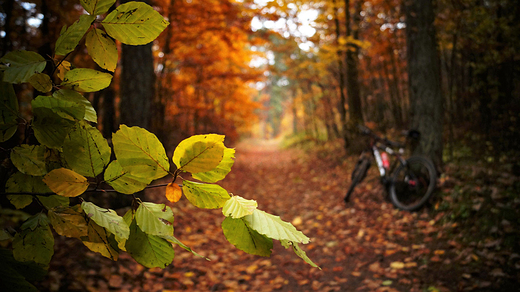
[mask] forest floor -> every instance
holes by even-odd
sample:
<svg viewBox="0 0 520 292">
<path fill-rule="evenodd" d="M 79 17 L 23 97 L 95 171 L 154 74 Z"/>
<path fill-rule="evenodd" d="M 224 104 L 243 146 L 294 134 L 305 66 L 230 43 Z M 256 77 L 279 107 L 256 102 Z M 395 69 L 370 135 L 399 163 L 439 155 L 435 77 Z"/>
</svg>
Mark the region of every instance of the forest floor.
<svg viewBox="0 0 520 292">
<path fill-rule="evenodd" d="M 161 191 L 146 194 L 149 201 L 166 203 L 172 206 L 175 216 L 175 236 L 210 261 L 197 257 L 177 246 L 173 264 L 164 269 L 145 269 L 124 252 L 118 262 L 113 262 L 89 251 L 79 241 L 60 239 L 51 266 L 48 279 L 38 285 L 41 289 L 59 291 L 517 291 L 520 283 L 520 246 L 519 218 L 520 202 L 511 189 L 516 177 L 482 168 L 447 165 L 447 172 L 440 180 L 439 190 L 430 206 L 414 213 L 397 210 L 386 198 L 372 167 L 367 178 L 356 190 L 347 206 L 342 200 L 350 181 L 350 174 L 355 163 L 355 157 L 337 157 L 337 147 L 331 146 L 305 151 L 297 148 L 281 149 L 277 140 L 267 141 L 246 141 L 236 146 L 236 161 L 232 171 L 221 184 L 229 191 L 246 198 L 257 200 L 259 209 L 280 216 L 282 220 L 290 222 L 312 239 L 311 243 L 301 246 L 307 254 L 321 269 L 311 267 L 289 250 L 284 249 L 276 240 L 271 258 L 248 255 L 227 242 L 219 226 L 224 218 L 220 210 L 204 210 L 194 207 L 184 198 L 175 204 L 168 203 Z"/>
</svg>

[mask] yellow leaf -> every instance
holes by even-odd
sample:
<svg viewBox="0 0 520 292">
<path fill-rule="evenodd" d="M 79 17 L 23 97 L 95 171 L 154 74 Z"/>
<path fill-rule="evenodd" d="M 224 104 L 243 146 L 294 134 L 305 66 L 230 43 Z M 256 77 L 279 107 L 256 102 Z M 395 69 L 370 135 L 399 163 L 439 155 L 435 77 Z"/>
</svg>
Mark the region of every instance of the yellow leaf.
<svg viewBox="0 0 520 292">
<path fill-rule="evenodd" d="M 435 250 L 434 253 L 436 255 L 442 255 L 446 252 L 443 250 Z"/>
<path fill-rule="evenodd" d="M 188 272 L 184 273 L 184 276 L 190 278 L 188 277 L 193 277 L 195 274 L 196 273 L 189 271 L 191 272 Z"/>
<path fill-rule="evenodd" d="M 303 223 L 301 222 L 303 222 L 301 217 L 299 216 L 297 216 L 292 222 L 293 225 L 299 225 Z"/>
<path fill-rule="evenodd" d="M 57 68 L 56 73 L 57 77 L 62 80 L 64 79 L 65 75 L 71 68 L 71 63 L 65 60 L 61 62 Z"/>
<path fill-rule="evenodd" d="M 57 194 L 66 197 L 75 197 L 80 195 L 88 188 L 89 184 L 85 177 L 71 170 L 64 168 L 58 168 L 60 169 L 55 169 L 48 173 L 43 179 L 43 180 L 52 191 Z"/>
<path fill-rule="evenodd" d="M 175 150 L 172 159 L 176 166 L 180 169 L 187 172 L 195 173 L 211 171 L 217 167 L 223 159 L 225 147 L 223 143 L 224 139 L 224 135 L 211 134 L 206 135 L 195 135 L 180 142 Z"/>
<path fill-rule="evenodd" d="M 406 265 L 402 262 L 392 262 L 390 265 L 391 268 L 396 269 L 403 269 L 405 266 Z"/>
<path fill-rule="evenodd" d="M 479 259 L 479 257 L 477 255 L 473 254 L 471 254 L 472 259 L 476 261 L 480 260 Z"/>
<path fill-rule="evenodd" d="M 255 272 L 258 268 L 259 267 L 255 264 L 248 266 L 248 268 L 246 268 L 246 272 L 249 274 L 251 274 Z"/>
<path fill-rule="evenodd" d="M 175 203 L 179 201 L 182 196 L 182 191 L 179 185 L 174 183 L 171 183 L 167 185 L 166 190 L 166 197 L 170 202 Z"/>
</svg>

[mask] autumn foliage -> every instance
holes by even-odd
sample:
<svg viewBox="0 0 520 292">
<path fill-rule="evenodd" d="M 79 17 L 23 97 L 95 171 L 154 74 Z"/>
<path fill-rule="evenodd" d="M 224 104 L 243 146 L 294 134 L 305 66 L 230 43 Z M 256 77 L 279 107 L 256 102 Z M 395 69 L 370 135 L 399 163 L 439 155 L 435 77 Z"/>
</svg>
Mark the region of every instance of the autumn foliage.
<svg viewBox="0 0 520 292">
<path fill-rule="evenodd" d="M 238 134 L 247 132 L 256 121 L 255 111 L 261 105 L 253 101 L 255 90 L 251 85 L 262 79 L 262 71 L 251 67 L 250 63 L 255 55 L 251 50 L 251 46 L 259 42 L 251 31 L 251 20 L 256 11 L 248 3 L 241 4 L 234 1 L 173 1 L 157 1 L 157 4 L 172 23 L 158 39 L 156 57 L 158 75 L 157 96 L 159 103 L 164 109 L 164 122 L 166 127 L 176 129 L 176 134 L 180 137 L 202 132 L 217 132 L 226 133 L 228 137 L 236 139 Z"/>
</svg>

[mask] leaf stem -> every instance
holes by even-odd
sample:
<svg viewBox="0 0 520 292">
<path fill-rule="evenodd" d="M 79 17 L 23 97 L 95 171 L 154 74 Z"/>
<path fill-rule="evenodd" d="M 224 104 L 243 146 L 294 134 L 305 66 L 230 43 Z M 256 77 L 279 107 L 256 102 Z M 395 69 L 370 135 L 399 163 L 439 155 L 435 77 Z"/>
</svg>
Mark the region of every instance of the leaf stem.
<svg viewBox="0 0 520 292">
<path fill-rule="evenodd" d="M 44 193 L 32 192 L 0 192 L 0 195 L 28 195 L 47 196 L 56 195 L 55 193 L 51 192 Z M 117 192 L 116 190 L 112 189 L 100 189 L 96 188 L 94 189 L 86 190 L 85 193 L 88 192 L 97 192 L 104 193 L 113 192 Z M 161 187 L 166 187 L 169 183 L 165 183 L 163 184 L 149 185 L 144 188 L 146 189 Z"/>
</svg>

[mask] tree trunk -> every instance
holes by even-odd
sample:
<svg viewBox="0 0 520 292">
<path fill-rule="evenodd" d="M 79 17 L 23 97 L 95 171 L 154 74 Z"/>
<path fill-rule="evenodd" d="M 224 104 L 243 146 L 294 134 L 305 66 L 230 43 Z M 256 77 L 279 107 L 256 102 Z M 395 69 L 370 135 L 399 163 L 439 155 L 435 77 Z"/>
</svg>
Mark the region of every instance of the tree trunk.
<svg viewBox="0 0 520 292">
<path fill-rule="evenodd" d="M 383 72 L 388 89 L 389 96 L 390 100 L 391 110 L 394 121 L 397 126 L 400 126 L 402 122 L 401 118 L 400 105 L 398 98 L 396 95 L 395 86 L 395 75 L 393 80 L 390 79 L 390 75 L 388 67 L 388 63 L 385 58 L 382 61 Z"/>
<path fill-rule="evenodd" d="M 412 128 L 414 128 L 421 132 L 421 139 L 413 153 L 424 155 L 432 159 L 439 169 L 442 165 L 442 154 L 443 146 L 442 141 L 443 101 L 441 92 L 439 60 L 434 24 L 433 26 L 434 14 L 432 0 L 405 0 L 408 65 L 409 86 Z"/>
<path fill-rule="evenodd" d="M 339 39 L 341 35 L 340 28 L 338 11 L 337 4 L 336 0 L 333 0 L 333 6 L 335 26 L 336 38 L 336 44 L 338 47 L 337 53 L 338 61 L 339 83 L 340 100 L 338 105 L 340 115 L 341 125 L 341 136 L 344 141 L 345 149 L 349 144 L 346 126 L 347 122 L 347 114 L 345 106 L 346 101 L 345 90 L 345 78 L 344 74 L 345 70 L 343 62 L 343 54 L 339 44 Z"/>
<path fill-rule="evenodd" d="M 292 125 L 293 129 L 293 134 L 296 135 L 298 134 L 298 119 L 297 114 L 296 99 L 296 95 L 297 93 L 295 89 L 291 90 L 292 101 L 291 104 L 291 109 L 293 117 Z"/>
<path fill-rule="evenodd" d="M 358 59 L 359 47 L 354 44 L 348 44 L 347 48 L 346 57 L 347 72 L 346 77 L 346 85 L 348 101 L 348 105 L 349 119 L 348 124 L 350 125 L 349 129 L 351 133 L 350 136 L 358 132 L 354 132 L 355 125 L 363 123 L 363 118 L 361 102 L 360 86 L 358 76 L 359 75 L 358 68 Z M 356 39 L 358 38 L 358 30 L 360 19 L 359 12 L 362 2 L 358 0 L 355 5 L 356 11 L 352 20 L 352 27 L 350 21 L 350 0 L 345 0 L 345 13 L 346 19 L 345 23 L 346 29 L 346 36 Z M 353 26 L 355 30 L 352 29 Z"/>
<path fill-rule="evenodd" d="M 151 104 L 154 98 L 154 93 L 155 75 L 153 66 L 154 62 L 152 52 L 152 43 L 148 43 L 150 44 L 138 46 L 122 45 L 122 55 L 121 59 L 122 69 L 120 84 L 120 114 L 121 118 L 120 123 L 130 126 L 138 126 L 149 129 L 151 122 Z M 122 3 L 129 1 L 125 0 Z"/>
</svg>

